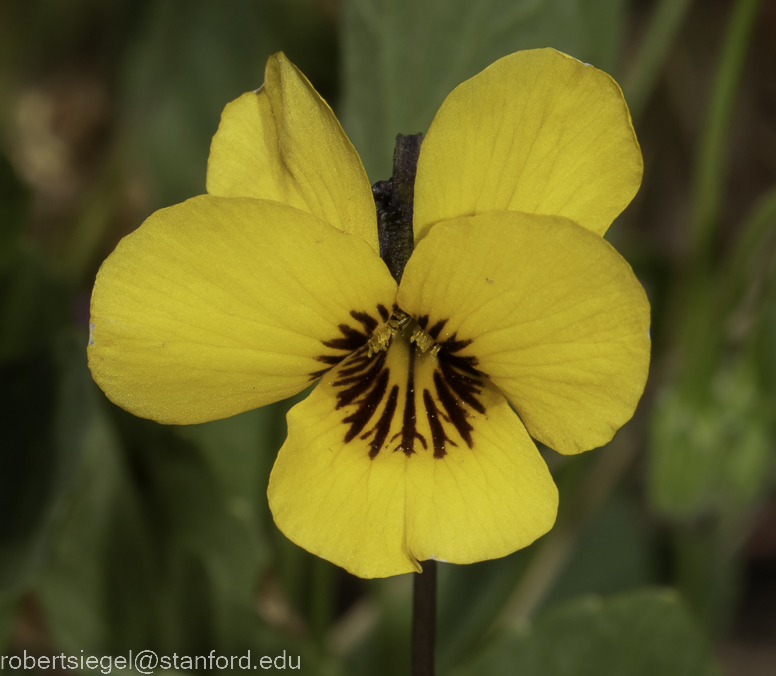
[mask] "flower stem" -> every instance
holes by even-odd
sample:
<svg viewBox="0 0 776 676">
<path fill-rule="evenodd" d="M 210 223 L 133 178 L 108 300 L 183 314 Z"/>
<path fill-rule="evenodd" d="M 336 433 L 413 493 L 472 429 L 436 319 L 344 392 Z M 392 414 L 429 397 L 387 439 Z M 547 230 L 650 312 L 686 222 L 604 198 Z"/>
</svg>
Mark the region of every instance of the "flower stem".
<svg viewBox="0 0 776 676">
<path fill-rule="evenodd" d="M 390 180 L 376 182 L 372 188 L 377 214 L 380 255 L 398 284 L 401 280 L 405 266 L 411 255 L 414 247 L 413 210 L 415 178 L 423 133 L 411 135 L 397 134 L 393 160 L 393 174 Z M 435 559 L 423 563 L 423 572 L 414 574 L 413 587 L 412 664 L 412 676 L 434 676 L 434 662 L 436 622 L 436 589 L 437 567 Z"/>
<path fill-rule="evenodd" d="M 437 562 L 432 559 L 423 562 L 423 573 L 413 573 L 413 614 L 412 637 L 412 676 L 434 676 L 434 670 L 436 615 Z"/>
<path fill-rule="evenodd" d="M 401 280 L 404 268 L 414 248 L 413 213 L 414 187 L 417 165 L 423 134 L 419 133 L 414 135 L 397 134 L 393 162 L 393 176 L 388 181 L 379 181 L 372 187 L 377 214 L 380 254 L 397 283 Z"/>
</svg>

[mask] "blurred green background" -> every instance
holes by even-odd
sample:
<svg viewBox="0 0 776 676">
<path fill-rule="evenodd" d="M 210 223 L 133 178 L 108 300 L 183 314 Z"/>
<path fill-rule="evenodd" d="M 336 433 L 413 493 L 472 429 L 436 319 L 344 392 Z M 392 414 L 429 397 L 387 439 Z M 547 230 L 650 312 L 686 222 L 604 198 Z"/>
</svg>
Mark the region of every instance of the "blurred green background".
<svg viewBox="0 0 776 676">
<path fill-rule="evenodd" d="M 611 73 L 623 87 L 645 156 L 642 191 L 607 236 L 635 269 L 653 304 L 651 379 L 635 417 L 607 447 L 575 458 L 546 454 L 562 496 L 556 529 L 529 548 L 506 558 L 469 566 L 440 565 L 438 674 L 519 674 L 526 676 L 714 675 L 756 676 L 776 673 L 776 485 L 775 479 L 776 311 L 776 2 L 749 0 L 190 0 L 0 0 L 0 488 L 0 655 L 105 655 L 152 649 L 160 654 L 301 655 L 303 674 L 408 674 L 411 577 L 361 581 L 291 545 L 273 526 L 265 496 L 268 474 L 285 433 L 286 402 L 218 422 L 190 427 L 163 427 L 117 410 L 91 382 L 85 359 L 89 296 L 97 268 L 119 240 L 155 210 L 203 192 L 208 147 L 225 103 L 262 84 L 265 58 L 282 48 L 332 105 L 362 157 L 372 182 L 389 177 L 394 135 L 424 131 L 448 91 L 499 57 L 524 48 L 552 46 Z"/>
</svg>

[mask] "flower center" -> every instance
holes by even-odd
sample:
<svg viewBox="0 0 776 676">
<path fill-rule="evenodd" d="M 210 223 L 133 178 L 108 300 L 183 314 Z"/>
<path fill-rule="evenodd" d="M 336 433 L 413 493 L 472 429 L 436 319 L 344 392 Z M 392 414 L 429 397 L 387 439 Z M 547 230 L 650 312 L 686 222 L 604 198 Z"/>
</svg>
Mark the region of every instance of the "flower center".
<svg viewBox="0 0 776 676">
<path fill-rule="evenodd" d="M 421 354 L 430 350 L 431 360 L 435 359 L 441 347 L 427 331 L 419 325 L 417 321 L 401 310 L 397 308 L 385 324 L 376 330 L 367 343 L 369 358 L 381 351 L 387 350 L 393 338 L 398 334 L 404 336 L 410 335 L 409 341 L 416 344 Z"/>
<path fill-rule="evenodd" d="M 447 319 L 431 323 L 428 316 L 414 318 L 395 306 L 391 310 L 379 305 L 375 313 L 351 311 L 354 324 L 340 324 L 340 337 L 321 342 L 328 350 L 316 359 L 328 367 L 311 374 L 311 380 L 333 371 L 321 386 L 333 388 L 337 411 L 346 427 L 344 441 L 363 444 L 372 460 L 382 452 L 403 452 L 408 458 L 419 452 L 430 451 L 436 459 L 444 458 L 454 447 L 473 449 L 473 432 L 476 417 L 485 414 L 485 390 L 491 387 L 485 374 L 477 369 L 477 360 L 473 355 L 461 354 L 472 342 L 458 339 L 455 334 L 442 338 Z"/>
</svg>

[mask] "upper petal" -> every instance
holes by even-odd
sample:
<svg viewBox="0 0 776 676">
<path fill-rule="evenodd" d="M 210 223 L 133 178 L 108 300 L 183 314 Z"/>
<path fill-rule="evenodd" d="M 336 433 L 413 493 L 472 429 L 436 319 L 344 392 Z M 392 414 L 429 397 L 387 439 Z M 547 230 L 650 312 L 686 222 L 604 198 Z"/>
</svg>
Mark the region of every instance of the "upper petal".
<svg viewBox="0 0 776 676">
<path fill-rule="evenodd" d="M 455 89 L 442 104 L 423 142 L 417 169 L 414 212 L 416 241 L 437 221 L 468 215 L 501 210 L 564 216 L 602 235 L 617 215 L 627 206 L 639 188 L 644 166 L 625 100 L 617 83 L 605 73 L 552 49 L 521 51 L 503 58 Z"/>
<path fill-rule="evenodd" d="M 379 253 L 375 208 L 370 185 L 359 156 L 330 108 L 305 77 L 281 52 L 268 59 L 265 72 L 265 84 L 256 92 L 246 93 L 225 107 L 218 130 L 213 139 L 208 162 L 207 190 L 211 195 L 252 197 L 279 201 L 310 213 L 342 231 L 362 237 Z"/>
<path fill-rule="evenodd" d="M 311 395 L 288 413 L 289 434 L 273 468 L 267 495 L 277 526 L 294 542 L 362 577 L 380 577 L 419 570 L 418 561 L 434 558 L 455 563 L 467 563 L 503 556 L 527 545 L 550 529 L 556 517 L 558 493 L 543 459 L 503 395 L 452 352 L 440 352 L 436 359 L 397 336 L 387 351 L 371 355 L 363 348 L 323 377 Z"/>
<path fill-rule="evenodd" d="M 512 403 L 532 436 L 562 453 L 575 453 L 605 444 L 632 415 L 645 386 L 649 361 L 649 306 L 645 293 L 626 261 L 602 238 L 564 218 L 509 212 L 497 212 L 440 223 L 419 243 L 407 265 L 399 288 L 398 303 L 403 310 L 419 319 L 436 341 L 454 340 L 463 346 L 459 354 L 470 357 L 477 369 L 487 374 Z"/>
<path fill-rule="evenodd" d="M 187 424 L 216 419 L 261 406 L 296 393 L 365 342 L 393 305 L 397 286 L 382 261 L 363 240 L 344 233 L 297 209 L 273 201 L 202 196 L 153 214 L 138 230 L 124 238 L 99 271 L 92 298 L 89 363 L 94 379 L 114 402 L 135 414 L 165 423 Z"/>
</svg>

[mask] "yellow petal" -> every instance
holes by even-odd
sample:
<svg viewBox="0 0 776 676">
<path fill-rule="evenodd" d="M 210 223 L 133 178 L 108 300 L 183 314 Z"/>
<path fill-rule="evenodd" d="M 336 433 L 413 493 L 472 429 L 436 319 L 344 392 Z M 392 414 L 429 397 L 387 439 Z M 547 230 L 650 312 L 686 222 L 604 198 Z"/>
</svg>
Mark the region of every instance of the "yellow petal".
<svg viewBox="0 0 776 676">
<path fill-rule="evenodd" d="M 564 218 L 503 211 L 440 223 L 419 243 L 405 269 L 397 298 L 400 308 L 418 319 L 437 342 L 453 339 L 463 344 L 460 354 L 472 360 L 473 367 L 489 376 L 515 407 L 531 436 L 563 453 L 575 453 L 605 444 L 632 415 L 645 385 L 649 361 L 649 306 L 645 293 L 626 261 L 602 238 Z"/>
<path fill-rule="evenodd" d="M 414 205 L 416 241 L 437 221 L 487 212 L 505 210 L 564 216 L 601 235 L 631 200 L 640 186 L 643 167 L 640 150 L 620 88 L 607 74 L 551 49 L 521 51 L 503 58 L 455 89 L 442 104 L 423 142 L 418 165 Z"/>
<path fill-rule="evenodd" d="M 155 213 L 136 231 L 124 239 L 100 269 L 92 297 L 89 363 L 94 379 L 114 402 L 135 414 L 165 423 L 187 424 L 222 418 L 295 394 L 368 340 L 374 328 L 386 318 L 395 298 L 396 285 L 383 263 L 363 240 L 340 232 L 310 215 L 274 201 L 203 196 Z"/>
<path fill-rule="evenodd" d="M 289 436 L 278 456 L 270 480 L 268 497 L 276 524 L 292 541 L 362 577 L 381 577 L 419 570 L 418 561 L 433 558 L 462 564 L 502 556 L 526 546 L 551 528 L 557 511 L 557 492 L 544 461 L 506 400 L 486 379 L 470 373 L 467 362 L 456 357 L 454 348 L 433 358 L 397 335 L 388 350 L 370 356 L 365 347 L 327 374 L 309 397 L 288 413 Z"/>
<path fill-rule="evenodd" d="M 276 200 L 310 213 L 340 230 L 363 238 L 379 253 L 375 208 L 368 178 L 359 157 L 330 108 L 300 71 L 281 52 L 267 59 L 264 85 L 256 92 L 247 93 L 225 107 L 218 130 L 213 139 L 208 162 L 207 191 L 214 196 L 249 197 Z"/>
</svg>

